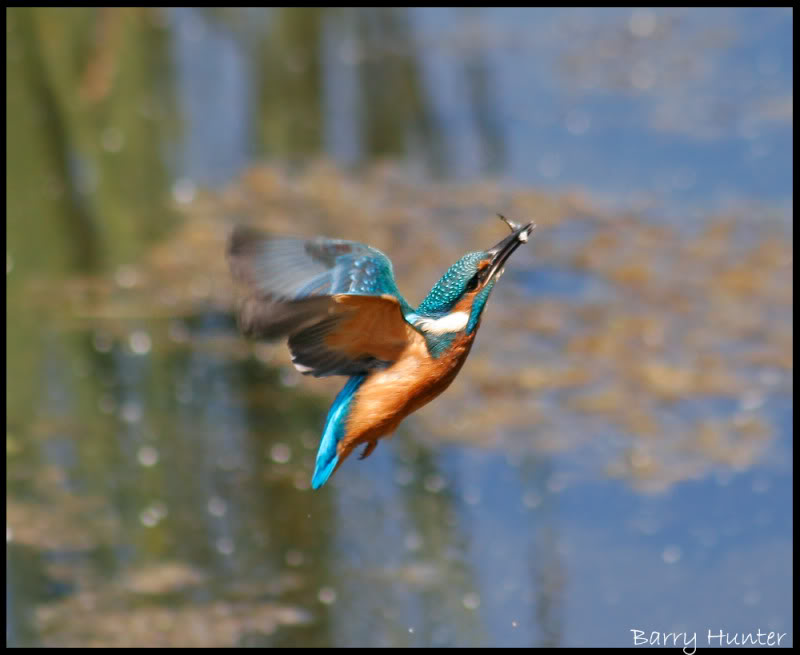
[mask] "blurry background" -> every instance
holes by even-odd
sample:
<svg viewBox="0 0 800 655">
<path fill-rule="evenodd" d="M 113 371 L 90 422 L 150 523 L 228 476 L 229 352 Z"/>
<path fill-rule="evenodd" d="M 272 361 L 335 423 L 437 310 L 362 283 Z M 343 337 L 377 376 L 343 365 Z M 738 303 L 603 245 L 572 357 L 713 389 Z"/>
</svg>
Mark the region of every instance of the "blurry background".
<svg viewBox="0 0 800 655">
<path fill-rule="evenodd" d="M 7 645 L 459 645 L 632 645 L 631 631 L 790 632 L 792 608 L 792 11 L 785 9 L 678 10 L 380 9 L 7 9 Z M 459 255 L 494 244 L 508 229 L 493 215 L 499 211 L 518 221 L 536 220 L 534 239 L 516 253 L 491 300 L 470 359 L 449 391 L 410 419 L 365 462 L 349 461 L 320 492 L 308 487 L 326 409 L 344 380 L 303 379 L 291 366 L 285 344 L 250 344 L 236 334 L 223 240 L 233 221 L 247 220 L 279 233 L 355 238 L 379 247 L 393 259 L 401 291 L 414 305 Z"/>
</svg>

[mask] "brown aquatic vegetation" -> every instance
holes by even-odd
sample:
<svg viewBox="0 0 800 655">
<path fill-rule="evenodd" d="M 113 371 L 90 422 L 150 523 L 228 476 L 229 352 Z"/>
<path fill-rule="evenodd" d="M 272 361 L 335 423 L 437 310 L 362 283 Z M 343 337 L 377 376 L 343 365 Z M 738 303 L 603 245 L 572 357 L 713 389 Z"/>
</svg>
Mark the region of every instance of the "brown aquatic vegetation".
<svg viewBox="0 0 800 655">
<path fill-rule="evenodd" d="M 302 609 L 265 602 L 236 602 L 217 601 L 206 605 L 195 605 L 177 608 L 163 607 L 129 607 L 121 601 L 115 603 L 87 591 L 60 603 L 41 605 L 36 612 L 35 621 L 44 636 L 43 645 L 67 647 L 230 647 L 235 646 L 248 634 L 271 635 L 282 626 L 296 626 L 308 623 L 311 617 Z M 92 622 L 75 621 L 74 617 L 87 611 L 92 610 Z"/>
<path fill-rule="evenodd" d="M 235 339 L 181 336 L 180 319 L 212 310 L 230 312 L 233 295 L 222 252 L 231 224 L 244 219 L 272 232 L 304 236 L 319 234 L 368 242 L 391 256 L 399 286 L 414 305 L 452 260 L 497 236 L 498 228 L 489 218 L 495 211 L 536 221 L 539 226 L 529 252 L 521 253 L 505 283 L 494 294 L 471 358 L 447 394 L 421 410 L 406 431 L 420 439 L 452 439 L 490 447 L 513 439 L 537 447 L 538 430 L 555 431 L 565 448 L 575 447 L 610 430 L 623 431 L 635 450 L 641 439 L 653 444 L 637 460 L 607 464 L 614 475 L 625 475 L 636 485 L 647 479 L 663 485 L 724 463 L 730 465 L 757 457 L 772 429 L 756 408 L 745 409 L 759 435 L 744 456 L 738 441 L 711 437 L 715 430 L 661 411 L 683 401 L 723 397 L 739 400 L 753 390 L 771 394 L 776 386 L 759 381 L 777 376 L 779 390 L 791 385 L 792 355 L 792 244 L 764 223 L 756 233 L 735 215 L 710 216 L 693 237 L 635 216 L 594 209 L 590 195 L 578 192 L 556 195 L 487 183 L 465 186 L 414 183 L 389 165 L 374 166 L 360 177 L 345 175 L 324 161 L 296 175 L 274 167 L 253 167 L 235 184 L 218 194 L 200 192 L 189 206 L 179 208 L 186 218 L 171 238 L 157 245 L 146 258 L 106 279 L 70 280 L 60 292 L 69 298 L 68 311 L 53 318 L 64 325 L 99 326 L 114 339 L 127 339 L 131 319 L 173 319 L 154 335 L 153 348 L 211 348 L 237 358 L 251 353 L 272 366 L 290 366 L 287 349 L 237 343 Z M 575 291 L 565 295 L 547 293 L 546 280 L 551 271 L 572 271 L 579 278 Z M 334 392 L 341 383 L 334 379 L 313 385 Z M 41 287 L 38 300 L 46 306 L 53 288 Z M 709 413 L 705 420 L 734 420 Z M 525 283 L 515 282 L 514 275 L 525 275 Z M 530 299 L 525 284 L 537 293 Z"/>
</svg>

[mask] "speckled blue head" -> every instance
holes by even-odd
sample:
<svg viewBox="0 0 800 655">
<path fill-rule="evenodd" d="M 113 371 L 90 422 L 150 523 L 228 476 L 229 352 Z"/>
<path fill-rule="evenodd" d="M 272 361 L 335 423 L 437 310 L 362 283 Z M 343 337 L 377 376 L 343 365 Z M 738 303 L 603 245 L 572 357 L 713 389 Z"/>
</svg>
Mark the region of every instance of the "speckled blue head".
<svg viewBox="0 0 800 655">
<path fill-rule="evenodd" d="M 437 335 L 432 351 L 439 352 L 447 348 L 445 344 L 455 333 L 464 329 L 468 335 L 476 329 L 489 296 L 503 269 L 503 265 L 520 244 L 526 242 L 533 227 L 532 223 L 522 227 L 509 223 L 512 228 L 512 233 L 491 249 L 466 254 L 450 267 L 419 306 L 416 313 L 422 320 L 423 328 Z M 468 309 L 468 317 L 457 312 L 450 314 L 458 304 L 460 312 Z M 458 303 L 466 297 L 471 301 L 467 306 Z"/>
<path fill-rule="evenodd" d="M 448 313 L 464 294 L 470 281 L 474 279 L 478 272 L 480 263 L 488 260 L 491 256 L 486 252 L 472 252 L 464 256 L 451 266 L 438 282 L 434 286 L 418 308 L 417 313 L 424 316 L 440 316 Z"/>
</svg>

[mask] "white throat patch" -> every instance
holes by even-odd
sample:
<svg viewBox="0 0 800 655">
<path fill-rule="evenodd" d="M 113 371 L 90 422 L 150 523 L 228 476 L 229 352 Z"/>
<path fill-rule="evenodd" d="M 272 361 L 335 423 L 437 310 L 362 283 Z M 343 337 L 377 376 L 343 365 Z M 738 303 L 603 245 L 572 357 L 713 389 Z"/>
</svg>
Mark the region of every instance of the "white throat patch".
<svg viewBox="0 0 800 655">
<path fill-rule="evenodd" d="M 469 320 L 469 314 L 462 311 L 457 311 L 446 315 L 438 319 L 421 319 L 415 324 L 425 331 L 435 335 L 459 332 L 465 329 Z"/>
</svg>

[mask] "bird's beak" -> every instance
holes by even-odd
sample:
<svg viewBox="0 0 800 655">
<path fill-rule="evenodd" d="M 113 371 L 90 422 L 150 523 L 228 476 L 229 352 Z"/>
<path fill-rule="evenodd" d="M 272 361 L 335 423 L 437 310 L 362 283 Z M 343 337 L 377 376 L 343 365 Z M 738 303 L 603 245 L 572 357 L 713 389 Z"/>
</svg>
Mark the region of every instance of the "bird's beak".
<svg viewBox="0 0 800 655">
<path fill-rule="evenodd" d="M 491 256 L 490 264 L 486 273 L 486 281 L 490 280 L 501 271 L 505 263 L 513 252 L 522 244 L 527 242 L 530 234 L 535 226 L 533 222 L 519 228 L 516 224 L 511 224 L 513 232 L 495 246 L 486 252 Z"/>
</svg>

